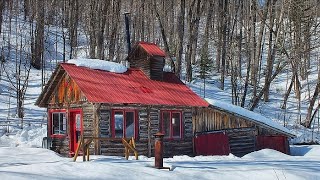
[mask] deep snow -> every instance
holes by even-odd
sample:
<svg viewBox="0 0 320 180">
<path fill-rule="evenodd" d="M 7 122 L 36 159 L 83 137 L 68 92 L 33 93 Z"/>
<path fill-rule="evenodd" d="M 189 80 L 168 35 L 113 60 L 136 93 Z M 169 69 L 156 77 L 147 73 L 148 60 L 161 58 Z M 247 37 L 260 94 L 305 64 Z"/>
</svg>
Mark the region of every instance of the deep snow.
<svg viewBox="0 0 320 180">
<path fill-rule="evenodd" d="M 257 151 L 240 158 L 231 155 L 227 156 L 199 156 L 195 157 L 181 156 L 176 156 L 164 159 L 164 167 L 171 167 L 171 171 L 165 170 L 160 170 L 153 168 L 154 162 L 154 158 L 148 158 L 143 156 L 139 156 L 139 160 L 136 160 L 132 157 L 128 160 L 122 157 L 102 156 L 91 156 L 90 162 L 82 162 L 82 157 L 79 157 L 76 162 L 72 162 L 72 158 L 67 158 L 61 157 L 49 150 L 37 148 L 0 148 L 0 165 L 1 179 L 123 179 L 140 180 L 144 179 L 148 180 L 153 179 L 228 179 L 237 180 L 249 179 L 256 180 L 281 180 L 320 179 L 320 159 L 318 155 L 320 152 L 320 146 L 301 146 L 292 148 L 293 154 L 301 156 L 289 156 L 273 150 L 268 149 Z"/>
</svg>

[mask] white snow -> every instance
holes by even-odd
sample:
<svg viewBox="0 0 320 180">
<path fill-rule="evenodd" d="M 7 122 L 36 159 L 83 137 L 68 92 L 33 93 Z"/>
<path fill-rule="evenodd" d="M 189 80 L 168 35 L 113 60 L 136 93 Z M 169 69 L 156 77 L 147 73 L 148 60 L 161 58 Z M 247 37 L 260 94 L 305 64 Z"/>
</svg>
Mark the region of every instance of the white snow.
<svg viewBox="0 0 320 180">
<path fill-rule="evenodd" d="M 277 123 L 265 117 L 260 114 L 248 110 L 239 106 L 237 106 L 217 100 L 208 98 L 205 98 L 206 101 L 213 106 L 239 115 L 247 118 L 253 121 L 258 122 L 263 124 L 274 128 L 287 133 L 291 135 L 291 136 L 295 136 L 294 135 L 291 131 Z"/>
<path fill-rule="evenodd" d="M 41 147 L 42 145 L 42 139 L 47 136 L 47 126 L 45 125 L 41 127 L 37 127 L 32 125 L 30 126 L 26 126 L 22 129 L 18 129 L 16 133 L 12 135 L 4 135 L 0 137 L 0 146 L 13 147 Z"/>
<path fill-rule="evenodd" d="M 85 179 L 129 179 L 133 180 L 168 179 L 183 179 L 188 180 L 199 179 L 224 179 L 241 180 L 245 179 L 274 180 L 287 180 L 320 179 L 320 156 L 309 156 L 309 152 L 316 154 L 320 154 L 320 146 L 302 146 L 292 150 L 297 154 L 302 156 L 291 156 L 285 155 L 276 151 L 267 149 L 251 153 L 242 158 L 239 158 L 232 155 L 226 156 L 198 156 L 194 157 L 182 156 L 175 156 L 172 158 L 164 158 L 164 167 L 170 167 L 171 171 L 165 170 L 160 170 L 153 168 L 154 164 L 154 158 L 148 158 L 144 156 L 139 156 L 139 160 L 135 160 L 132 156 L 127 161 L 124 157 L 108 156 L 98 156 L 92 155 L 89 162 L 82 162 L 82 157 L 79 157 L 75 163 L 71 158 L 62 157 L 48 149 L 34 148 L 6 147 L 0 148 L 0 165 L 1 179 Z"/>
<path fill-rule="evenodd" d="M 74 64 L 77 66 L 86 67 L 88 68 L 102 70 L 117 73 L 123 73 L 127 71 L 127 67 L 124 66 L 124 65 L 117 63 L 103 60 L 95 59 L 88 59 L 80 58 L 78 59 L 74 59 L 68 60 L 68 63 Z"/>
</svg>

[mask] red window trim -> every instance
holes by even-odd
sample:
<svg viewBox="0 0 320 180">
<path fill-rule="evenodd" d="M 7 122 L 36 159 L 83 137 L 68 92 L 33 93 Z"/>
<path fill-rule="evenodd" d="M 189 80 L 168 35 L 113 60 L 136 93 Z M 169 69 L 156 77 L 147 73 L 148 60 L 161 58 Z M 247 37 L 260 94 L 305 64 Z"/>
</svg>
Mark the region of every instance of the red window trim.
<svg viewBox="0 0 320 180">
<path fill-rule="evenodd" d="M 68 133 L 68 115 L 67 110 L 63 109 L 51 109 L 49 110 L 48 111 L 48 117 L 49 115 L 48 120 L 49 118 L 48 127 L 48 135 L 52 138 L 63 138 L 67 137 Z M 52 127 L 52 114 L 55 113 L 65 113 L 66 115 L 66 122 L 67 120 L 66 124 L 67 128 L 66 126 L 66 133 L 64 134 L 53 134 Z"/>
<path fill-rule="evenodd" d="M 160 111 L 161 117 L 160 121 L 161 120 L 160 124 L 161 128 L 161 132 L 164 134 L 165 133 L 164 130 L 164 126 L 163 113 L 165 112 L 169 112 L 170 116 L 170 119 L 172 119 L 172 114 L 175 113 L 179 113 L 180 115 L 180 137 L 173 137 L 172 135 L 173 129 L 172 122 L 170 122 L 170 133 L 169 137 L 165 137 L 167 136 L 163 137 L 168 140 L 179 140 L 183 139 L 183 133 L 184 129 L 183 126 L 184 128 L 182 117 L 182 111 L 176 110 L 162 110 Z"/>
<path fill-rule="evenodd" d="M 124 117 L 123 118 L 124 122 L 123 123 L 123 135 L 125 135 L 126 134 L 125 125 L 126 127 L 125 116 L 126 116 L 125 113 L 128 112 L 133 112 L 134 114 L 134 139 L 137 139 L 138 137 L 138 129 L 139 125 L 138 120 L 138 114 L 136 109 L 112 109 L 111 124 L 111 137 L 115 138 L 115 120 L 114 118 L 115 112 L 123 112 Z M 123 137 L 125 136 L 121 136 Z"/>
</svg>

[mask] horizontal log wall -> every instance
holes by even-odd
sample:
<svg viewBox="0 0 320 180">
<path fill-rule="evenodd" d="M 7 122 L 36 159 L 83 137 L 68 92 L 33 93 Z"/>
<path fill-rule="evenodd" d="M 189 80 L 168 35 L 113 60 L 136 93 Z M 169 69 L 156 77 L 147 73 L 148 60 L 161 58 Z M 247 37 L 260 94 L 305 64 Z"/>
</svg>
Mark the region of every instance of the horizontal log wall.
<svg viewBox="0 0 320 180">
<path fill-rule="evenodd" d="M 67 137 L 60 137 L 58 138 L 54 138 L 50 139 L 52 140 L 52 147 L 50 149 L 62 155 L 63 156 L 69 156 L 70 149 L 69 148 L 69 138 Z"/>
<path fill-rule="evenodd" d="M 130 67 L 137 68 L 141 69 L 145 74 L 146 75 L 150 78 L 150 62 L 148 54 L 146 54 L 144 50 L 140 47 L 137 48 L 139 49 L 135 49 L 133 54 L 131 54 L 129 58 L 130 66 Z"/>
<path fill-rule="evenodd" d="M 160 57 L 156 56 L 151 58 L 150 59 L 150 78 L 154 80 L 157 80 L 162 81 L 163 79 L 163 70 L 165 63 L 164 57 Z"/>
<path fill-rule="evenodd" d="M 95 133 L 96 127 L 94 123 L 94 108 L 93 104 L 87 103 L 86 103 L 82 105 L 83 117 L 83 136 L 86 137 L 90 137 L 95 136 Z M 94 150 L 95 142 L 92 142 L 89 149 L 91 154 L 94 154 L 95 151 Z"/>
<path fill-rule="evenodd" d="M 102 105 L 99 109 L 99 117 L 100 137 L 111 137 L 110 127 L 111 113 L 112 109 L 136 109 L 139 123 L 139 132 L 138 139 L 134 142 L 136 142 L 136 148 L 140 154 L 138 155 L 153 156 L 154 154 L 154 135 L 160 130 L 159 126 L 160 118 L 160 112 L 163 108 L 163 110 L 182 110 L 184 128 L 183 126 L 183 138 L 179 140 L 164 140 L 164 156 L 168 157 L 175 155 L 193 155 L 193 144 L 192 140 L 193 136 L 192 127 L 192 108 L 183 108 L 179 109 L 171 107 L 159 106 L 159 107 L 135 106 L 114 106 Z M 101 154 L 106 155 L 117 155 L 124 156 L 124 146 L 121 141 L 121 139 L 117 140 L 106 140 L 100 142 L 100 150 Z"/>
</svg>

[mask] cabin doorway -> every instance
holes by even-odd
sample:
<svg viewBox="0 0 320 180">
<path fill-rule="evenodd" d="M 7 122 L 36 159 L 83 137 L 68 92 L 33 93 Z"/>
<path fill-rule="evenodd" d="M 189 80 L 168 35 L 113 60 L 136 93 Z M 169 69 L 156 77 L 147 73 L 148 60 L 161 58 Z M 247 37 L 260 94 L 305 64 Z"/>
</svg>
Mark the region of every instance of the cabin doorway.
<svg viewBox="0 0 320 180">
<path fill-rule="evenodd" d="M 70 113 L 70 152 L 71 156 L 73 156 L 77 148 L 79 139 L 80 139 L 81 134 L 82 130 L 82 123 L 81 110 L 71 110 Z"/>
</svg>

